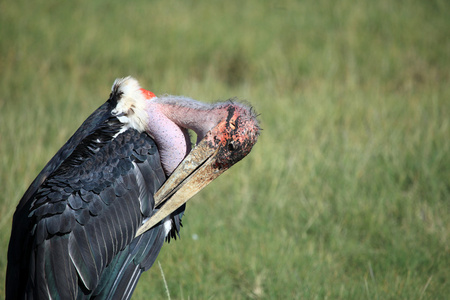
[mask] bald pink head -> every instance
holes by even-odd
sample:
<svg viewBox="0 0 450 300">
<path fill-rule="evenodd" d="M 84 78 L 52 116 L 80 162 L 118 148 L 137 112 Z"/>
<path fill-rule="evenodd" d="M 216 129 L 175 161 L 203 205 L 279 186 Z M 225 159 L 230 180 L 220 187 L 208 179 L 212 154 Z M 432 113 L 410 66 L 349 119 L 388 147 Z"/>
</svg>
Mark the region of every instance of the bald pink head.
<svg viewBox="0 0 450 300">
<path fill-rule="evenodd" d="M 241 137 L 248 133 L 252 132 L 255 139 L 252 143 L 256 142 L 256 138 L 259 133 L 259 129 L 254 111 L 250 108 L 240 103 L 226 102 L 212 104 L 200 102 L 186 97 L 165 95 L 158 97 L 152 97 L 153 93 L 144 90 L 145 95 L 151 95 L 147 97 L 146 110 L 149 116 L 149 120 L 147 132 L 156 140 L 161 157 L 161 161 L 166 174 L 170 175 L 173 171 L 191 150 L 191 144 L 188 129 L 193 130 L 197 136 L 197 143 L 207 136 L 214 143 L 222 143 L 230 142 L 229 147 L 233 147 L 234 143 L 244 142 Z M 213 129 L 213 133 L 208 133 Z M 250 151 L 251 147 L 246 152 Z"/>
</svg>

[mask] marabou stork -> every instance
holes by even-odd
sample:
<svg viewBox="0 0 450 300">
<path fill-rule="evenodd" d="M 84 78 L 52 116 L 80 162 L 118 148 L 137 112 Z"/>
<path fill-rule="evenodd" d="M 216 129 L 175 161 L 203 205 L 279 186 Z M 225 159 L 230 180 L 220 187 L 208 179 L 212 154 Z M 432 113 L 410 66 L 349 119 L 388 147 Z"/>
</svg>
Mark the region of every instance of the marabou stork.
<svg viewBox="0 0 450 300">
<path fill-rule="evenodd" d="M 185 97 L 165 95 L 159 97 L 141 88 L 134 78 L 129 77 L 115 80 L 109 99 L 92 114 L 48 163 L 26 191 L 15 212 L 8 252 L 6 299 L 109 299 L 130 298 L 141 274 L 152 266 L 165 240 L 176 237 L 179 233 L 186 201 L 200 189 L 249 153 L 259 134 L 259 128 L 254 111 L 248 106 L 231 101 L 213 104 L 206 104 Z M 197 134 L 197 146 L 191 151 L 188 128 Z"/>
</svg>

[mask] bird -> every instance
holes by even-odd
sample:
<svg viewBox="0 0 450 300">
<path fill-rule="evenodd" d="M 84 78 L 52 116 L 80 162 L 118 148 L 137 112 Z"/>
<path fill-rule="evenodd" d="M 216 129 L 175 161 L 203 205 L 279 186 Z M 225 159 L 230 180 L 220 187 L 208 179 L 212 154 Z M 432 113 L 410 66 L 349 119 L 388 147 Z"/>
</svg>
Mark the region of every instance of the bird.
<svg viewBox="0 0 450 300">
<path fill-rule="evenodd" d="M 179 237 L 187 200 L 250 152 L 260 133 L 256 111 L 249 105 L 232 99 L 223 102 L 206 103 L 182 96 L 163 95 L 158 96 L 143 88 L 135 78 L 128 76 L 114 81 L 108 100 L 92 113 L 50 160 L 30 185 L 19 202 L 13 217 L 8 253 L 6 281 L 6 299 L 130 299 L 141 275 L 153 265 L 164 243 Z M 197 135 L 196 145 L 191 145 L 191 131 Z"/>
</svg>

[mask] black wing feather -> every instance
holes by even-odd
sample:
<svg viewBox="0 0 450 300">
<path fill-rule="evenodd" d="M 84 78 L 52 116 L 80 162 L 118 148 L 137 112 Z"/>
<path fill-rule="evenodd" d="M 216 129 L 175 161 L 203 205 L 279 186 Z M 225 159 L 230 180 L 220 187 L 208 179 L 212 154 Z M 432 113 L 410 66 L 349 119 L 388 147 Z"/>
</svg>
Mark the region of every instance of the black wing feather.
<svg viewBox="0 0 450 300">
<path fill-rule="evenodd" d="M 153 264 L 164 242 L 165 234 L 162 223 L 135 239 L 135 232 L 144 219 L 152 215 L 155 209 L 153 195 L 166 179 L 160 163 L 159 155 L 154 141 L 146 134 L 129 129 L 121 133 L 122 124 L 109 113 L 112 104 L 108 101 L 89 118 L 47 165 L 27 191 L 19 204 L 14 217 L 12 233 L 8 252 L 7 297 L 11 299 L 48 297 L 49 295 L 59 298 L 121 297 L 129 298 L 135 287 L 140 274 Z M 181 210 L 175 218 L 179 220 L 182 214 Z M 180 229 L 177 222 L 173 229 Z"/>
</svg>

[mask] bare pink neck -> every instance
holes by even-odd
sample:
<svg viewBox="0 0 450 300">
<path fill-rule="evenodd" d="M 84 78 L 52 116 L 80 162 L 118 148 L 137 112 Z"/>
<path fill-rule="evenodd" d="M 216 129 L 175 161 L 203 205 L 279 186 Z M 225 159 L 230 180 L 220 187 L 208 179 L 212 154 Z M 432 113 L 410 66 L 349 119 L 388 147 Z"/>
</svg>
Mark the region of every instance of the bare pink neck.
<svg viewBox="0 0 450 300">
<path fill-rule="evenodd" d="M 167 176 L 170 175 L 178 165 L 191 150 L 190 140 L 188 132 L 188 128 L 192 130 L 197 134 L 197 144 L 205 135 L 205 134 L 227 116 L 227 106 L 231 105 L 227 103 L 208 104 L 199 102 L 189 98 L 174 96 L 162 96 L 148 101 L 146 110 L 149 116 L 148 132 L 155 140 L 158 146 L 162 164 Z"/>
</svg>

